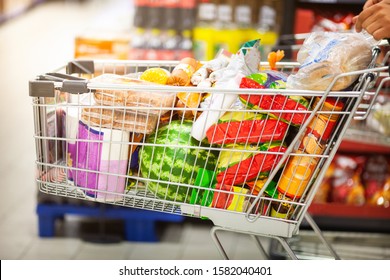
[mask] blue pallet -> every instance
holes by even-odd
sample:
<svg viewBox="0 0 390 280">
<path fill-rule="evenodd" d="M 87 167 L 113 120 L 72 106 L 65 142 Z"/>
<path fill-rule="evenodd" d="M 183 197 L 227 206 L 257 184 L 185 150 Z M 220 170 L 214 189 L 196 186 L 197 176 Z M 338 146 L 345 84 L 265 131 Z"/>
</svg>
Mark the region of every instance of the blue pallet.
<svg viewBox="0 0 390 280">
<path fill-rule="evenodd" d="M 156 232 L 156 222 L 162 221 L 165 222 L 177 222 L 179 223 L 184 221 L 184 217 L 180 215 L 140 209 L 114 206 L 105 206 L 104 211 L 98 206 L 89 206 L 65 204 L 50 204 L 40 203 L 37 205 L 37 209 L 39 228 L 39 237 L 53 237 L 55 234 L 55 223 L 56 219 L 61 218 L 68 214 L 81 215 L 91 217 L 98 217 L 124 220 L 124 231 L 126 241 L 149 242 L 157 242 L 158 238 Z"/>
</svg>

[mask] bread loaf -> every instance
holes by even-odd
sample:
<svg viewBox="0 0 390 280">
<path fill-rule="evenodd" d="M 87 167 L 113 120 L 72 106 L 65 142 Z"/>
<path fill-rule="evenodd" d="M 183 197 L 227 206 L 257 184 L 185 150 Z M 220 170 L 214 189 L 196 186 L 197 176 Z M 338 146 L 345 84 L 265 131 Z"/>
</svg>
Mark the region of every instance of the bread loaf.
<svg viewBox="0 0 390 280">
<path fill-rule="evenodd" d="M 298 53 L 297 59 L 301 66 L 297 73 L 289 76 L 287 80 L 287 88 L 292 89 L 317 90 L 326 90 L 338 75 L 360 70 L 366 69 L 371 60 L 372 53 L 370 43 L 359 33 L 314 32 L 304 42 Z M 335 91 L 346 89 L 357 79 L 358 75 L 349 74 L 337 79 L 331 89 Z"/>
<path fill-rule="evenodd" d="M 154 114 L 147 114 L 139 112 L 135 112 L 128 110 L 113 109 L 93 108 L 85 107 L 82 111 L 82 120 L 90 126 L 95 126 L 104 128 L 115 129 L 139 133 L 146 134 L 152 133 L 155 129 L 157 124 L 158 116 Z"/>
<path fill-rule="evenodd" d="M 105 74 L 91 80 L 92 84 L 95 83 L 97 88 L 94 93 L 94 98 L 97 104 L 97 105 L 112 106 L 126 106 L 133 110 L 142 111 L 146 113 L 151 113 L 161 115 L 165 113 L 175 106 L 176 98 L 176 93 L 155 91 L 148 90 L 148 87 L 156 86 L 157 84 L 113 74 Z M 123 85 L 123 88 L 131 86 L 144 86 L 144 89 L 135 90 L 129 89 L 109 89 L 110 86 L 119 85 Z M 109 86 L 98 86 L 102 83 Z"/>
</svg>

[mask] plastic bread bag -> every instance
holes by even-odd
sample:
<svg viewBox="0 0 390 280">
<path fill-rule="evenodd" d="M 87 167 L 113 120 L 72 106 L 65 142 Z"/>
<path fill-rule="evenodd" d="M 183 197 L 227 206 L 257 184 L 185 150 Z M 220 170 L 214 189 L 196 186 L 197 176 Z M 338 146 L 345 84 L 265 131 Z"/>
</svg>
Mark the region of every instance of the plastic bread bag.
<svg viewBox="0 0 390 280">
<path fill-rule="evenodd" d="M 271 95 L 269 94 L 253 94 L 249 95 L 245 94 L 240 94 L 239 98 L 246 107 L 257 110 L 268 110 L 268 114 L 285 122 L 297 126 L 301 125 L 308 117 L 309 113 L 308 109 L 309 107 L 309 102 L 304 97 L 298 96 L 287 96 L 280 94 Z M 279 80 L 277 79 L 283 77 L 282 73 L 277 73 L 281 75 L 276 75 L 277 72 L 269 72 L 253 74 L 247 77 L 243 77 L 240 84 L 240 88 L 253 88 L 257 89 L 272 88 L 283 89 L 285 84 L 283 79 Z M 287 112 L 283 112 L 284 109 Z"/>
<path fill-rule="evenodd" d="M 264 143 L 259 146 L 255 145 L 229 144 L 225 146 L 228 149 L 221 151 L 217 165 L 217 182 L 223 184 L 238 186 L 248 181 L 252 181 L 258 178 L 267 177 L 270 171 L 277 165 L 287 148 L 279 140 L 271 143 Z"/>
<path fill-rule="evenodd" d="M 213 125 L 207 130 L 206 135 L 210 144 L 218 144 L 249 143 L 253 143 L 275 141 L 282 141 L 284 138 L 288 129 L 288 124 L 279 120 L 271 118 L 265 114 L 260 114 L 254 111 L 228 111 L 217 121 L 219 122 Z"/>
<path fill-rule="evenodd" d="M 148 134 L 154 132 L 157 126 L 158 119 L 158 115 L 153 114 L 149 114 L 142 112 L 138 112 L 130 110 L 114 109 L 109 107 L 105 108 L 86 107 L 82 109 L 81 119 L 88 125 L 111 129 L 115 129 L 139 133 Z"/>
<path fill-rule="evenodd" d="M 116 74 L 102 74 L 93 79 L 90 80 L 90 85 L 97 88 L 94 93 L 94 99 L 98 105 L 111 106 L 126 106 L 133 110 L 161 115 L 169 111 L 175 105 L 176 99 L 176 93 L 172 92 L 141 90 L 132 89 L 128 86 L 146 86 L 144 87 L 162 86 L 158 84 Z M 123 88 L 118 88 L 117 85 L 123 85 Z M 108 88 L 112 85 L 112 89 Z M 144 108 L 139 108 L 137 107 L 146 107 Z"/>
<path fill-rule="evenodd" d="M 221 89 L 238 89 L 240 86 L 241 77 L 257 72 L 260 64 L 260 40 L 253 40 L 245 44 L 236 55 L 233 55 L 221 78 L 215 83 L 214 87 Z M 228 110 L 237 99 L 237 94 L 212 94 L 209 98 L 209 109 L 202 113 L 194 123 L 193 128 L 190 135 L 199 141 L 202 141 L 206 136 L 206 132 L 210 126 L 217 122 L 220 117 Z"/>
<path fill-rule="evenodd" d="M 373 41 L 368 38 L 365 34 L 357 33 L 319 32 L 313 32 L 304 42 L 297 56 L 297 60 L 301 65 L 297 73 L 289 76 L 287 80 L 287 89 L 318 90 L 326 90 L 330 85 L 337 75 L 360 70 L 366 69 L 372 58 L 372 53 Z M 336 91 L 346 89 L 358 78 L 358 75 L 348 75 L 337 79 L 331 90 Z"/>
</svg>

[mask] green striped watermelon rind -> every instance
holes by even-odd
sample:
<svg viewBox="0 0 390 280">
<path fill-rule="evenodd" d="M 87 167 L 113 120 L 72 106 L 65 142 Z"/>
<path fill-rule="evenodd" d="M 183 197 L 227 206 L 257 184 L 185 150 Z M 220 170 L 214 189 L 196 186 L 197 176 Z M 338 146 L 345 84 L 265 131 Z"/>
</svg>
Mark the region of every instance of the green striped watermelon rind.
<svg viewBox="0 0 390 280">
<path fill-rule="evenodd" d="M 192 188 L 189 186 L 194 185 L 199 168 L 214 170 L 217 161 L 218 155 L 215 151 L 208 149 L 190 135 L 192 127 L 192 121 L 172 121 L 172 122 L 160 128 L 154 133 L 149 135 L 140 151 L 140 167 L 141 175 L 145 178 L 149 178 L 145 182 L 149 191 L 159 198 L 171 201 L 182 202 L 188 202 L 190 198 Z M 158 146 L 153 146 L 153 144 L 158 144 Z"/>
</svg>

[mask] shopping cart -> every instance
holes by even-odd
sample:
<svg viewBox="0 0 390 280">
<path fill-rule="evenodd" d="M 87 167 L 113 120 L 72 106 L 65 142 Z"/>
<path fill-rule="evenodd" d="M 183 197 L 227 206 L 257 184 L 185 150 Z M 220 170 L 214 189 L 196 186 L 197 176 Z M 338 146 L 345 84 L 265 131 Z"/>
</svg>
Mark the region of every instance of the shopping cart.
<svg viewBox="0 0 390 280">
<path fill-rule="evenodd" d="M 339 75 L 335 80 L 350 75 L 360 75 L 354 87 L 345 91 L 306 91 L 269 89 L 231 89 L 146 85 L 131 83 L 108 83 L 97 78 L 109 74 L 130 77 L 152 67 L 164 68 L 170 71 L 177 65 L 178 61 L 73 61 L 61 69 L 39 76 L 30 82 L 30 93 L 34 114 L 37 176 L 36 181 L 41 192 L 59 196 L 96 201 L 107 204 L 157 211 L 211 220 L 214 225 L 211 231 L 211 236 L 223 258 L 229 258 L 218 236 L 221 230 L 251 235 L 262 253 L 267 256 L 258 236 L 273 238 L 280 243 L 292 259 L 298 258 L 288 244 L 288 238 L 298 235 L 301 222 L 305 219 L 335 258 L 339 258 L 309 214 L 308 209 L 327 169 L 337 150 L 352 119 L 366 117 L 383 84 L 389 81 L 389 66 L 375 64 L 379 50 L 374 50 L 372 62 L 367 69 Z M 182 94 L 202 96 L 203 103 L 198 107 L 177 106 L 177 95 Z M 299 66 L 296 62 L 277 63 L 278 70 L 288 74 L 295 73 Z M 297 110 L 299 101 L 287 110 L 285 105 L 298 96 L 307 100 L 306 108 Z M 246 106 L 249 101 L 269 101 L 268 109 Z M 323 130 L 318 139 L 312 137 L 313 128 Z M 378 77 L 385 77 L 374 90 L 370 89 Z M 368 95 L 371 103 L 362 103 Z M 194 135 L 201 136 L 199 140 L 194 139 Z M 210 126 L 204 125 L 211 119 Z M 267 69 L 267 62 L 261 65 Z M 272 106 L 277 103 L 283 107 Z"/>
</svg>

